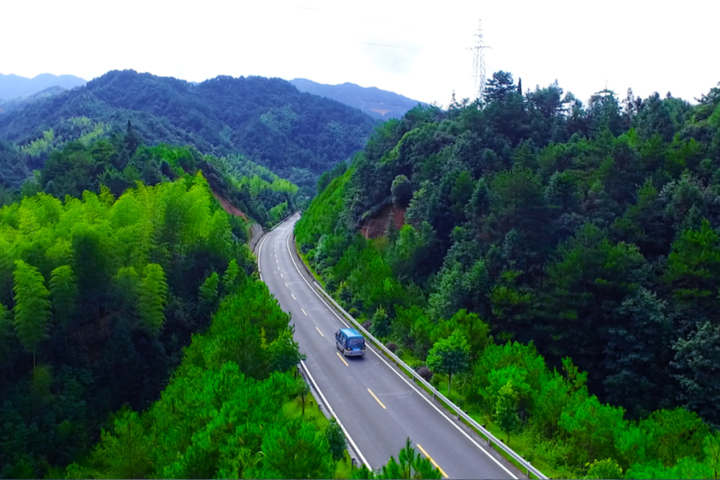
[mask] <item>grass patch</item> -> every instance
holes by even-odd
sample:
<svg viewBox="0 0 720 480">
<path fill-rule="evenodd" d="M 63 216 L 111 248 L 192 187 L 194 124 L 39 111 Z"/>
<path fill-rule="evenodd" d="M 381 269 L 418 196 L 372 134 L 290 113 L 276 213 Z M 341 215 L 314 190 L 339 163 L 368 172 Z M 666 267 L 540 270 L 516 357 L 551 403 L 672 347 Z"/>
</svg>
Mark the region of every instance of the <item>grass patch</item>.
<svg viewBox="0 0 720 480">
<path fill-rule="evenodd" d="M 307 393 L 305 400 L 305 411 L 303 417 L 302 408 L 302 402 L 300 396 L 286 403 L 283 407 L 283 413 L 289 418 L 301 418 L 305 421 L 314 423 L 319 430 L 324 431 L 328 425 L 329 421 L 320 409 L 316 400 L 312 393 Z M 335 463 L 335 471 L 333 475 L 333 479 L 350 479 L 354 469 L 350 455 L 345 451 L 343 459 Z"/>
<path fill-rule="evenodd" d="M 484 425 L 487 430 L 497 438 L 506 442 L 507 435 L 485 415 L 477 410 L 475 406 L 467 401 L 464 395 L 456 389 L 452 389 L 448 395 L 448 381 L 446 375 L 435 374 L 431 383 L 435 388 L 459 408 L 466 412 L 469 416 L 479 424 Z M 574 473 L 562 468 L 558 468 L 541 458 L 535 458 L 533 446 L 538 442 L 532 436 L 523 432 L 516 435 L 511 435 L 510 441 L 507 445 L 522 457 L 530 462 L 540 471 L 551 478 L 569 478 L 575 476 Z M 493 448 L 517 468 L 524 473 L 524 468 L 513 458 L 507 454 L 500 448 L 493 444 Z M 411 354 L 404 351 L 401 360 L 407 364 L 419 361 Z M 442 405 L 451 415 L 455 416 L 454 409 L 438 397 L 435 397 L 436 401 Z M 416 382 L 418 386 L 424 389 L 428 394 L 432 395 L 432 391 L 423 384 Z M 413 376 L 403 366 L 397 366 L 409 376 Z M 470 428 L 475 429 L 462 418 L 459 419 Z M 486 439 L 484 435 L 478 432 L 481 437 Z M 531 473 L 530 478 L 536 478 Z"/>
</svg>

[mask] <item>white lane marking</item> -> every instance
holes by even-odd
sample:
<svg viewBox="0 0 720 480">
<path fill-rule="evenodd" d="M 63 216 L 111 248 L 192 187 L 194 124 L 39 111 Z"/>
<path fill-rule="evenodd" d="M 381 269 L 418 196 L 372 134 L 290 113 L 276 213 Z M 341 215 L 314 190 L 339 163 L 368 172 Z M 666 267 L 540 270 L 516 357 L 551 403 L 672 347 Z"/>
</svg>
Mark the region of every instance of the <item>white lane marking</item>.
<svg viewBox="0 0 720 480">
<path fill-rule="evenodd" d="M 284 278 L 282 273 L 280 273 L 281 278 Z"/>
<path fill-rule="evenodd" d="M 352 445 L 353 449 L 358 455 L 360 459 L 365 465 L 368 469 L 372 470 L 372 468 L 365 458 L 362 453 L 353 440 L 349 433 L 345 428 L 340 420 L 334 412 L 330 404 L 327 400 L 312 376 L 309 370 L 302 359 L 300 362 L 316 390 L 318 392 L 324 403 L 328 408 L 330 412 L 337 421 L 346 437 Z"/>
<path fill-rule="evenodd" d="M 268 236 L 267 234 L 263 234 L 259 243 L 257 258 L 258 260 L 258 271 L 261 281 L 263 281 L 260 265 L 260 261 L 262 249 L 266 240 L 267 240 Z M 276 241 L 275 245 L 276 249 L 278 245 Z"/>
<path fill-rule="evenodd" d="M 317 326 L 315 327 L 318 332 L 318 334 L 319 332 L 321 336 L 324 337 L 324 335 L 318 327 Z"/>
<path fill-rule="evenodd" d="M 478 449 L 484 453 L 514 479 L 518 478 L 488 452 L 483 448 L 471 437 L 457 425 L 442 411 L 420 392 L 404 375 L 393 369 L 387 361 L 371 347 L 367 349 L 372 351 L 384 364 L 415 391 L 423 399 L 454 427 L 476 446 Z M 347 322 L 337 313 L 307 281 L 297 265 L 291 252 L 289 243 L 290 237 L 289 233 L 286 242 L 286 246 L 292 262 L 301 278 L 316 295 L 328 308 L 344 325 L 349 326 Z"/>
<path fill-rule="evenodd" d="M 295 295 L 291 293 L 292 298 L 295 300 L 297 300 L 295 296 L 293 296 Z"/>
<path fill-rule="evenodd" d="M 289 288 L 287 283 L 285 281 L 284 285 L 285 283 L 286 288 Z"/>
<path fill-rule="evenodd" d="M 301 310 L 307 317 L 307 313 L 304 311 L 305 310 L 301 308 Z"/>
</svg>

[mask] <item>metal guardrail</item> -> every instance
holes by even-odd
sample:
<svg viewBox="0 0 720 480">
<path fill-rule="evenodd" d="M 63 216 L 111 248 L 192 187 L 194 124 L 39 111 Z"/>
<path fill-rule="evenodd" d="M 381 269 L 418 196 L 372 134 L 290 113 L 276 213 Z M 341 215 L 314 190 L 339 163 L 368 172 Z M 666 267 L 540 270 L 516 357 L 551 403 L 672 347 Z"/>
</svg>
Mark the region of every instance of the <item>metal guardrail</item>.
<svg viewBox="0 0 720 480">
<path fill-rule="evenodd" d="M 427 388 L 432 393 L 433 398 L 437 397 L 451 409 L 455 412 L 457 419 L 461 418 L 479 433 L 488 439 L 488 444 L 496 446 L 520 464 L 526 472 L 529 478 L 531 472 L 536 478 L 544 480 L 548 478 L 528 461 L 523 458 L 481 425 L 441 393 L 414 370 L 392 352 L 380 341 L 371 334 L 354 318 L 348 313 L 315 281 L 313 281 L 316 289 L 321 293 L 348 319 L 368 338 L 379 348 L 394 361 L 396 365 L 400 366 L 412 375 L 414 380 Z"/>
</svg>

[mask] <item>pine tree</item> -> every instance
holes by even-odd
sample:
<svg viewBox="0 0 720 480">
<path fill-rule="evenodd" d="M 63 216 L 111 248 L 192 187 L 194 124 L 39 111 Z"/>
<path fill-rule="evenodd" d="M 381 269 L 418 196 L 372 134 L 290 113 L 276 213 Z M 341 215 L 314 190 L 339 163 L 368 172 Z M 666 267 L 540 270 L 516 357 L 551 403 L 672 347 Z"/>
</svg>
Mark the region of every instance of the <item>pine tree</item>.
<svg viewBox="0 0 720 480">
<path fill-rule="evenodd" d="M 158 335 L 164 326 L 165 319 L 165 315 L 164 311 L 167 300 L 167 285 L 165 275 L 161 266 L 157 264 L 148 264 L 145 268 L 138 301 L 138 310 L 140 317 L 141 327 L 152 335 Z"/>
<path fill-rule="evenodd" d="M 237 283 L 240 270 L 236 260 L 232 259 L 229 263 L 222 280 L 224 291 L 227 294 L 231 293 L 234 289 Z"/>
<path fill-rule="evenodd" d="M 66 265 L 55 268 L 51 273 L 50 286 L 50 290 L 54 313 L 55 320 L 61 327 L 65 336 L 66 353 L 68 349 L 68 329 L 71 316 L 75 313 L 76 301 L 78 294 L 77 282 L 71 267 Z"/>
<path fill-rule="evenodd" d="M 10 313 L 6 307 L 0 302 L 0 366 L 4 366 L 6 362 L 12 367 L 10 360 L 11 358 L 12 323 L 10 319 Z"/>
<path fill-rule="evenodd" d="M 202 284 L 199 289 L 199 295 L 201 303 L 208 305 L 215 301 L 218 295 L 218 291 L 219 277 L 217 272 L 213 272 Z"/>
<path fill-rule="evenodd" d="M 346 446 L 346 439 L 341 427 L 337 422 L 335 418 L 332 418 L 326 429 L 326 434 L 330 448 L 330 450 L 333 460 L 337 462 L 343 459 Z"/>
<path fill-rule="evenodd" d="M 50 294 L 44 284 L 44 280 L 39 270 L 21 260 L 15 260 L 16 269 L 13 274 L 15 299 L 14 318 L 15 327 L 18 338 L 25 349 L 33 354 L 33 365 L 36 365 L 36 350 L 41 341 L 49 337 L 49 324 L 51 317 L 51 307 L 48 298 Z"/>
</svg>

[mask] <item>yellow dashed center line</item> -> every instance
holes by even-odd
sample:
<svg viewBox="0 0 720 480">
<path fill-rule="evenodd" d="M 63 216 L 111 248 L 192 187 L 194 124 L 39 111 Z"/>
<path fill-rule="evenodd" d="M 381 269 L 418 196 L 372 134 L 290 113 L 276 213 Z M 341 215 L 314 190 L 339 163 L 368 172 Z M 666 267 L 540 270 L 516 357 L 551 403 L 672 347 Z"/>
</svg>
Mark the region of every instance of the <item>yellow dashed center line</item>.
<svg viewBox="0 0 720 480">
<path fill-rule="evenodd" d="M 307 317 L 307 313 L 304 311 L 305 310 L 301 308 L 301 310 Z"/>
<path fill-rule="evenodd" d="M 373 392 L 369 389 L 368 390 L 368 391 L 373 397 L 380 405 L 383 409 L 387 409 L 386 408 L 384 405 Z"/>
<path fill-rule="evenodd" d="M 320 330 L 318 327 L 315 327 L 318 332 L 319 332 L 322 337 L 324 337 L 324 335 Z"/>
<path fill-rule="evenodd" d="M 430 461 L 441 473 L 445 478 L 449 478 L 448 476 L 443 470 L 427 453 L 420 444 L 416 444 L 418 448 Z"/>
<path fill-rule="evenodd" d="M 336 353 L 341 360 L 345 365 L 347 367 L 349 367 L 348 363 L 345 360 L 340 354 L 341 353 L 336 352 Z"/>
</svg>

